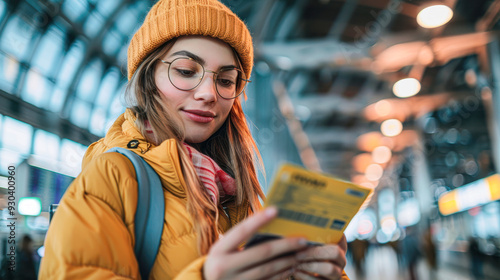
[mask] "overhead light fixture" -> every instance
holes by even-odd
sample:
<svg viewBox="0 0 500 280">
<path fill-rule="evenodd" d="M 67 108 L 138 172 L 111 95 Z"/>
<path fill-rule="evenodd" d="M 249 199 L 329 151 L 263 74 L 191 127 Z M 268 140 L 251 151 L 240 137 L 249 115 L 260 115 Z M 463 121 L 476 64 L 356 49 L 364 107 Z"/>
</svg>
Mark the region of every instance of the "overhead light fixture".
<svg viewBox="0 0 500 280">
<path fill-rule="evenodd" d="M 451 8 L 445 5 L 439 4 L 437 5 L 433 5 L 425 8 L 420 11 L 417 16 L 416 20 L 419 25 L 425 28 L 435 28 L 443 25 L 450 21 L 453 16 L 453 12 Z"/>
<path fill-rule="evenodd" d="M 417 79 L 413 78 L 405 78 L 396 82 L 393 86 L 393 92 L 396 96 L 401 98 L 405 98 L 413 96 L 419 92 L 421 88 L 421 84 L 420 83 Z"/>
<path fill-rule="evenodd" d="M 402 131 L 403 125 L 402 127 L 402 123 L 399 120 L 395 119 L 389 119 L 381 123 L 381 131 L 383 135 L 390 137 L 399 135 Z"/>
</svg>

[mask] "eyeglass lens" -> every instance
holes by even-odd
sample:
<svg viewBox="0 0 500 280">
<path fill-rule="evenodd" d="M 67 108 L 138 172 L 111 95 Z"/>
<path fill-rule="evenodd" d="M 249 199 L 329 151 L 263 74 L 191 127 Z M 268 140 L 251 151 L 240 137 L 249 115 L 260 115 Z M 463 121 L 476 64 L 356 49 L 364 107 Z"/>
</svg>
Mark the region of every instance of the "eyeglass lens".
<svg viewBox="0 0 500 280">
<path fill-rule="evenodd" d="M 204 74 L 204 70 L 201 64 L 189 58 L 179 58 L 172 61 L 169 68 L 169 79 L 176 88 L 183 90 L 190 90 L 196 88 L 200 83 Z M 229 99 L 238 96 L 243 90 L 246 84 L 245 77 L 243 72 L 233 68 L 221 69 L 215 76 L 215 84 L 217 92 L 221 97 Z"/>
</svg>

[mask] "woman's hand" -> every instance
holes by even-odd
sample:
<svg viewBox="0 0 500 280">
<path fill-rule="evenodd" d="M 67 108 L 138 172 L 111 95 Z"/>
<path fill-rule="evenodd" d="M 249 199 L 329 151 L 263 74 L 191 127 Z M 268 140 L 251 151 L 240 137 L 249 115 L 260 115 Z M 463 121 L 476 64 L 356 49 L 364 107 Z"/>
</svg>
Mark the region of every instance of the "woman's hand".
<svg viewBox="0 0 500 280">
<path fill-rule="evenodd" d="M 313 246 L 297 254 L 296 257 L 299 263 L 296 268 L 294 275 L 295 279 L 307 280 L 312 279 L 333 279 L 337 280 L 341 278 L 346 262 L 347 241 L 344 235 L 339 244 L 331 244 L 320 246 Z"/>
<path fill-rule="evenodd" d="M 203 275 L 206 280 L 233 279 L 285 279 L 293 274 L 293 268 L 298 264 L 294 253 L 286 256 L 277 257 L 286 253 L 299 251 L 305 249 L 307 245 L 306 239 L 300 238 L 285 238 L 263 243 L 244 250 L 240 250 L 240 245 L 252 236 L 263 226 L 276 217 L 277 213 L 277 209 L 271 207 L 248 218 L 227 232 L 224 237 L 215 243 L 210 250 L 203 268 Z"/>
</svg>

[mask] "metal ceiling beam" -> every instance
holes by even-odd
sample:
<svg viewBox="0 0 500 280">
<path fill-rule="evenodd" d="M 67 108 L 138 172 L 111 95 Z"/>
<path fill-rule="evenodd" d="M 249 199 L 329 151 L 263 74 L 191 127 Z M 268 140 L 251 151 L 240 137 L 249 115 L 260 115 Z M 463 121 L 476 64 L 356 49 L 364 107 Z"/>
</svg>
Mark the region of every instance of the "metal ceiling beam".
<svg viewBox="0 0 500 280">
<path fill-rule="evenodd" d="M 263 43 L 256 49 L 258 50 L 257 57 L 266 61 L 276 68 L 286 70 L 290 70 L 298 68 L 311 69 L 317 69 L 326 66 L 332 67 L 336 66 L 340 67 L 348 63 L 352 65 L 351 68 L 364 72 L 370 72 L 370 69 L 365 69 L 356 66 L 358 62 L 364 59 L 371 59 L 368 49 L 359 47 L 352 44 L 343 43 L 333 39 L 327 39 L 325 40 L 306 40 L 282 42 L 277 42 Z"/>
<path fill-rule="evenodd" d="M 333 24 L 331 29 L 330 29 L 328 37 L 333 38 L 331 39 L 339 40 L 354 12 L 357 6 L 357 0 L 346 0 L 339 13 L 339 15 L 335 20 Z"/>
<path fill-rule="evenodd" d="M 253 6 L 252 14 L 254 15 L 250 21 L 249 27 L 254 32 L 253 36 L 254 44 L 258 44 L 262 41 L 265 36 L 265 34 L 269 28 L 268 27 L 272 19 L 270 15 L 274 13 L 281 8 L 279 4 L 279 1 L 275 0 L 267 0 L 262 3 L 258 3 Z"/>
<path fill-rule="evenodd" d="M 305 132 L 309 137 L 309 141 L 313 147 L 319 146 L 323 147 L 326 145 L 340 145 L 344 147 L 349 147 L 351 148 L 356 147 L 356 143 L 359 136 L 369 132 L 374 131 L 368 127 L 370 126 L 361 126 L 361 125 L 349 130 L 342 127 L 334 127 L 311 130 L 309 129 Z"/>
<path fill-rule="evenodd" d="M 415 18 L 417 15 L 419 6 L 411 3 L 406 2 L 399 0 L 376 0 L 378 1 L 370 0 L 358 0 L 358 5 L 381 10 L 388 8 L 406 16 Z M 339 2 L 344 2 L 349 0 L 335 0 Z"/>
<path fill-rule="evenodd" d="M 275 41 L 284 41 L 290 35 L 291 31 L 295 29 L 296 23 L 300 21 L 300 17 L 302 12 L 304 8 L 307 3 L 307 0 L 298 0 L 300 1 L 295 1 L 295 3 L 292 7 L 288 9 L 286 14 L 283 19 L 280 23 L 275 33 Z"/>
<path fill-rule="evenodd" d="M 326 96 L 316 96 L 298 99 L 294 100 L 295 104 L 307 107 L 311 112 L 312 119 L 320 119 L 330 115 L 335 112 L 344 116 L 356 116 L 360 115 L 367 104 L 365 102 L 357 101 L 351 101 L 346 99 L 339 95 L 330 95 Z"/>
<path fill-rule="evenodd" d="M 298 150 L 302 162 L 308 170 L 321 171 L 321 167 L 317 159 L 316 153 L 312 148 L 306 133 L 304 131 L 301 123 L 296 117 L 292 103 L 289 97 L 285 86 L 280 79 L 276 79 L 272 84 L 273 92 L 278 102 L 278 106 L 285 120 L 291 136 Z"/>
<path fill-rule="evenodd" d="M 489 120 L 489 127 L 491 135 L 492 141 L 493 158 L 497 172 L 500 172 L 500 147 L 499 143 L 500 139 L 500 112 L 496 109 L 500 108 L 500 40 L 498 36 L 497 36 L 496 40 L 488 44 L 488 54 L 490 66 L 493 85 L 492 86 L 490 97 L 487 96 L 487 94 L 483 94 L 483 98 L 488 99 L 489 97 L 491 103 L 490 107 L 489 114 L 492 118 Z"/>
<path fill-rule="evenodd" d="M 80 35 L 84 35 L 88 39 L 88 43 L 82 62 L 78 67 L 73 78 L 73 80 L 69 86 L 68 93 L 66 96 L 61 112 L 63 117 L 69 117 L 77 91 L 77 86 L 85 69 L 86 69 L 90 61 L 95 58 L 96 54 L 107 59 L 103 59 L 107 66 L 112 65 L 117 66 L 119 69 L 122 65 L 118 62 L 116 57 L 111 58 L 103 52 L 101 47 L 104 36 L 119 15 L 131 2 L 131 0 L 124 0 L 112 13 L 107 19 L 105 23 L 94 38 L 89 38 L 82 30 Z M 74 27 L 76 24 L 70 21 L 70 24 Z M 94 106 L 92 102 L 92 110 Z M 101 80 L 99 84 L 103 81 Z M 90 15 L 90 11 L 88 16 Z"/>
<path fill-rule="evenodd" d="M 296 93 L 297 98 L 291 99 L 295 104 L 299 104 L 308 108 L 314 114 L 311 114 L 311 119 L 321 119 L 330 116 L 335 113 L 347 117 L 355 117 L 362 118 L 363 111 L 368 104 L 386 95 L 393 96 L 387 88 L 387 94 L 383 92 L 377 92 L 378 97 L 375 97 L 375 89 L 378 82 L 374 75 L 369 75 L 364 83 L 360 86 L 357 94 L 355 98 L 347 99 L 342 96 L 343 90 L 336 90 L 332 84 L 332 94 L 325 95 Z M 297 97 L 302 95 L 306 95 L 307 97 Z M 339 76 L 337 79 L 345 79 Z"/>
<path fill-rule="evenodd" d="M 0 89 L 0 114 L 11 117 L 28 124 L 38 129 L 41 129 L 59 136 L 59 137 L 68 139 L 84 145 L 88 145 L 98 140 L 100 137 L 93 134 L 88 131 L 77 126 L 69 122 L 68 120 L 60 118 L 58 114 L 45 110 L 26 102 L 20 98 L 4 91 Z"/>
<path fill-rule="evenodd" d="M 477 21 L 476 26 L 476 30 L 481 31 L 487 31 L 493 29 L 494 25 L 500 20 L 500 0 L 496 0 L 492 3 L 491 3 L 488 9 L 485 13 L 485 14 L 481 19 Z"/>
</svg>

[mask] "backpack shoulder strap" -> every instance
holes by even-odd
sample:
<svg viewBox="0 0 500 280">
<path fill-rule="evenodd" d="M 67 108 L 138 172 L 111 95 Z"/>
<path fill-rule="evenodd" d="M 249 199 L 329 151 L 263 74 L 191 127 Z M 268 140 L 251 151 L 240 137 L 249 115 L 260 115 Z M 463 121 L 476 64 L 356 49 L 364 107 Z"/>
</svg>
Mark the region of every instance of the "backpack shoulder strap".
<svg viewBox="0 0 500 280">
<path fill-rule="evenodd" d="M 141 157 L 135 153 L 124 148 L 114 147 L 106 152 L 117 152 L 127 157 L 132 163 L 136 172 L 138 187 L 138 200 L 134 223 L 135 239 L 135 245 L 134 250 L 139 266 L 140 275 L 143 280 L 147 280 L 156 258 L 160 244 L 164 221 L 165 204 L 162 185 L 158 175 L 150 165 Z"/>
</svg>

